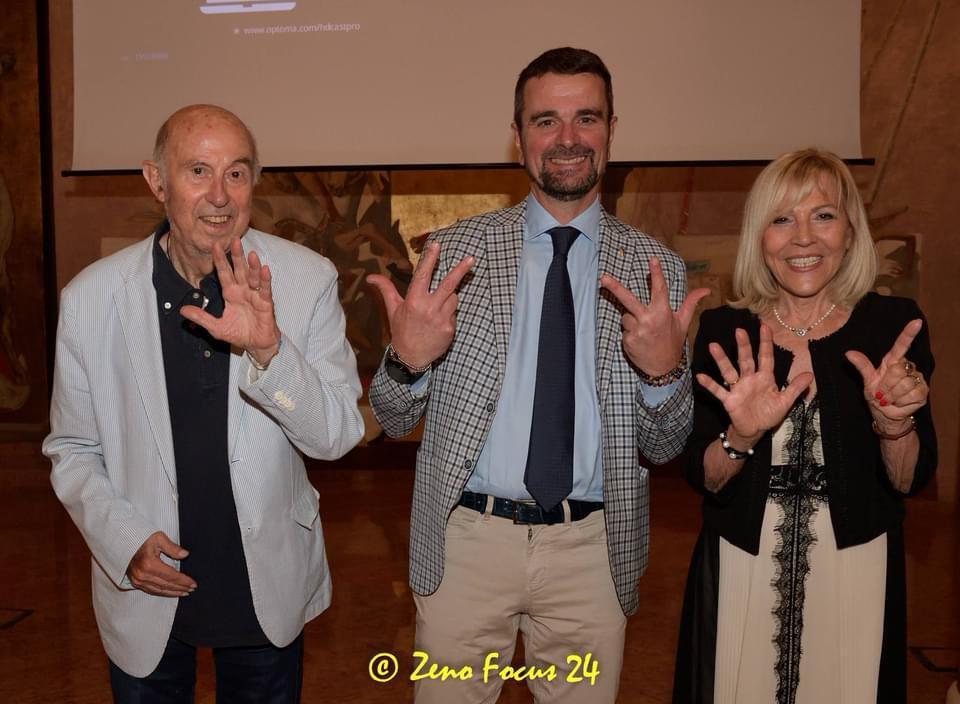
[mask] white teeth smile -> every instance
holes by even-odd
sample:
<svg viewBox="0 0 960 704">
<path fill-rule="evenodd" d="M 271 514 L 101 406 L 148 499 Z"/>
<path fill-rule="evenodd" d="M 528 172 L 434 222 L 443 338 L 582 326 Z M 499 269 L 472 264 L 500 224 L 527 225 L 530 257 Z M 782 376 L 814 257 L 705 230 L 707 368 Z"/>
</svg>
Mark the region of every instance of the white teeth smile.
<svg viewBox="0 0 960 704">
<path fill-rule="evenodd" d="M 580 157 L 565 158 L 567 159 L 557 158 L 552 158 L 551 161 L 556 164 L 563 165 L 571 165 L 579 163 L 585 160 L 587 156 L 578 156 Z"/>
<path fill-rule="evenodd" d="M 201 219 L 206 222 L 213 224 L 221 224 L 225 223 L 229 220 L 229 216 L 225 215 L 219 215 L 215 216 L 203 216 Z"/>
<path fill-rule="evenodd" d="M 797 257 L 787 258 L 787 262 L 790 266 L 799 267 L 803 267 L 810 266 L 819 262 L 823 258 L 820 256 L 807 256 L 805 257 Z"/>
</svg>

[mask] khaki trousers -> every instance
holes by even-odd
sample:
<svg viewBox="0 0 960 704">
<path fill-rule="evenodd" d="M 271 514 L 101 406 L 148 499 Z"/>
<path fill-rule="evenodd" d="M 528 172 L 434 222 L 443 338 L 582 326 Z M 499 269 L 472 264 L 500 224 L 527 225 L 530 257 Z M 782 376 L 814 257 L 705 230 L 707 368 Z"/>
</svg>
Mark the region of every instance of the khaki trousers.
<svg viewBox="0 0 960 704">
<path fill-rule="evenodd" d="M 423 654 L 415 656 L 415 700 L 417 704 L 475 704 L 496 702 L 506 678 L 525 681 L 538 704 L 602 704 L 615 702 L 622 664 L 626 620 L 617 597 L 609 565 L 603 511 L 596 511 L 580 521 L 551 525 L 520 525 L 488 513 L 484 513 L 457 506 L 446 528 L 445 571 L 439 590 L 428 596 L 414 595 L 417 611 L 416 650 Z M 511 666 L 518 630 L 524 638 L 525 665 Z"/>
</svg>

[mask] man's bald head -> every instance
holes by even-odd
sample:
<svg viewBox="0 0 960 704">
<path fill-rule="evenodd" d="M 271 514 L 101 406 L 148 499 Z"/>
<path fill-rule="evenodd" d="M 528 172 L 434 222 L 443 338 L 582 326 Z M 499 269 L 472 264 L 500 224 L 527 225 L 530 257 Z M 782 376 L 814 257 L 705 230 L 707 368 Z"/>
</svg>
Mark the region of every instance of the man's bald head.
<svg viewBox="0 0 960 704">
<path fill-rule="evenodd" d="M 187 132 L 198 127 L 206 127 L 221 121 L 240 129 L 246 136 L 253 160 L 254 181 L 258 181 L 261 169 L 256 141 L 251 131 L 240 118 L 230 111 L 219 106 L 207 104 L 194 104 L 179 109 L 168 117 L 157 132 L 153 154 L 153 159 L 160 171 L 165 176 L 165 157 L 168 143 L 180 131 Z"/>
</svg>

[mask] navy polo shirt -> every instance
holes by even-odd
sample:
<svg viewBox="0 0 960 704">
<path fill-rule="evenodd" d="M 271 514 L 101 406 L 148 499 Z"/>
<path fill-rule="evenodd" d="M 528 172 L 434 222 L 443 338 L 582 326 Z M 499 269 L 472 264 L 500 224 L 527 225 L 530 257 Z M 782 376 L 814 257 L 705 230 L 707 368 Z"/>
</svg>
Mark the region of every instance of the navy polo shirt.
<svg viewBox="0 0 960 704">
<path fill-rule="evenodd" d="M 181 570 L 195 580 L 198 588 L 189 596 L 180 598 L 172 630 L 173 637 L 195 646 L 224 647 L 263 645 L 269 643 L 255 615 L 231 480 L 227 445 L 230 345 L 213 338 L 202 328 L 183 318 L 179 311 L 182 305 L 198 305 L 216 317 L 224 310 L 223 294 L 215 271 L 206 276 L 195 289 L 180 276 L 161 247 L 160 238 L 170 228 L 166 222 L 155 234 L 153 254 L 154 265 L 153 282 L 157 295 L 161 344 L 177 474 L 180 544 L 191 553 L 181 564 Z"/>
</svg>

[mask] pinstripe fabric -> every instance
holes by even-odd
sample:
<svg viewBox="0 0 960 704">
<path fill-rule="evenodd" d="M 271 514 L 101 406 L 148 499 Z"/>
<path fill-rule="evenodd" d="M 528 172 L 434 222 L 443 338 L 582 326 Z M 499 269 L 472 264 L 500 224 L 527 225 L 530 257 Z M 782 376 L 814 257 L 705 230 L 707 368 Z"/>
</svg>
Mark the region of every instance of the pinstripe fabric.
<svg viewBox="0 0 960 704">
<path fill-rule="evenodd" d="M 381 366 L 370 385 L 370 400 L 377 418 L 391 437 L 407 435 L 425 414 L 425 429 L 417 460 L 411 522 L 410 586 L 420 595 L 434 592 L 443 577 L 445 524 L 468 479 L 491 424 L 503 378 L 524 225 L 525 202 L 516 206 L 468 219 L 431 235 L 441 244 L 441 256 L 433 285 L 466 255 L 473 255 L 477 262 L 460 287 L 456 334 L 450 348 L 434 365 L 425 396 L 414 399 L 409 387 L 392 381 Z M 601 292 L 597 314 L 597 390 L 601 416 L 604 475 L 604 495 L 610 563 L 620 601 L 626 615 L 634 612 L 638 605 L 636 583 L 646 567 L 649 539 L 648 470 L 640 465 L 639 452 L 659 464 L 679 454 L 692 427 L 691 379 L 687 372 L 676 392 L 657 409 L 646 408 L 640 397 L 638 376 L 624 356 L 621 345 L 620 309 L 613 299 Z M 647 303 L 648 257 L 659 256 L 669 286 L 671 307 L 678 308 L 686 294 L 686 275 L 682 261 L 657 241 L 604 213 L 600 230 L 600 271 L 611 274 Z"/>
<path fill-rule="evenodd" d="M 134 553 L 153 532 L 164 531 L 174 542 L 179 541 L 176 474 L 152 276 L 151 237 L 86 268 L 62 291 L 51 414 L 51 431 L 42 448 L 53 463 L 51 483 L 91 549 L 94 605 L 101 636 L 110 659 L 130 675 L 143 676 L 155 669 L 167 641 L 177 602 L 132 589 L 124 573 Z M 266 372 L 251 382 L 249 361 L 237 351 L 231 357 L 228 411 L 228 443 L 231 477 L 255 609 L 264 632 L 276 646 L 287 645 L 330 602 L 330 582 L 318 513 L 318 495 L 308 481 L 301 454 L 332 460 L 349 450 L 362 437 L 363 425 L 356 404 L 360 391 L 354 355 L 344 336 L 345 320 L 337 296 L 336 270 L 329 262 L 308 249 L 250 229 L 243 239 L 245 249 L 254 248 L 272 269 L 278 324 L 283 333 L 281 349 Z"/>
</svg>

